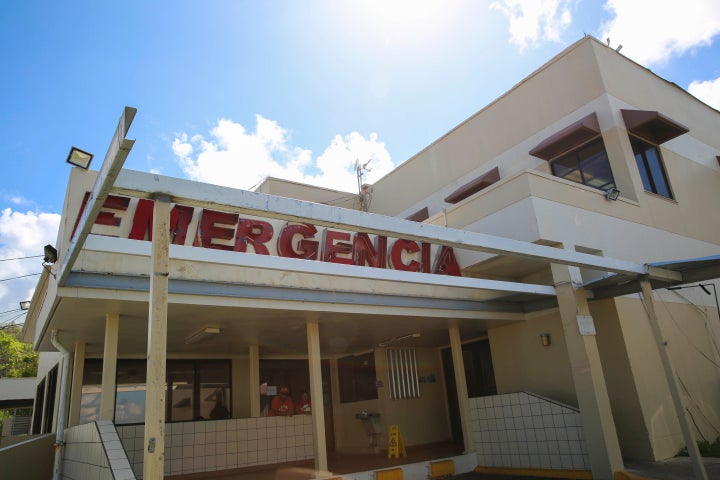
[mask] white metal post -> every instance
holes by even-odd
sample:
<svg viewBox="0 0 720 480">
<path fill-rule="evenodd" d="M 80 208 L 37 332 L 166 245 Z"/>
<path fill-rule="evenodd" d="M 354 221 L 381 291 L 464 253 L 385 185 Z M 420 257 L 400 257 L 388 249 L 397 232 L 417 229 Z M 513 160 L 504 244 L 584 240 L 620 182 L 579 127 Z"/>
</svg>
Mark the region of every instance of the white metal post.
<svg viewBox="0 0 720 480">
<path fill-rule="evenodd" d="M 152 265 L 150 290 L 147 353 L 147 382 L 144 442 L 143 479 L 148 480 L 159 480 L 163 478 L 164 468 L 165 393 L 167 342 L 167 315 L 169 263 L 169 242 L 170 198 L 165 195 L 155 195 L 152 248 Z"/>
<path fill-rule="evenodd" d="M 310 395 L 312 402 L 313 442 L 315 457 L 315 467 L 317 475 L 321 475 L 328 470 L 326 439 L 325 435 L 324 406 L 322 388 L 321 359 L 320 353 L 319 330 L 318 322 L 316 318 L 310 318 L 307 322 L 308 357 L 310 378 Z"/>
<path fill-rule="evenodd" d="M 695 439 L 689 424 L 686 410 L 683 404 L 676 376 L 673 369 L 667 350 L 667 342 L 663 337 L 656 314 L 654 303 L 653 292 L 649 280 L 645 278 L 640 281 L 642 292 L 642 299 L 659 353 L 668 385 L 689 455 L 691 457 L 694 474 L 696 479 L 701 480 L 706 480 L 708 479 L 700 453 Z"/>
<path fill-rule="evenodd" d="M 462 350 L 461 338 L 458 327 L 454 326 L 449 328 L 449 333 L 451 349 L 458 401 L 464 444 L 466 453 L 473 452 L 475 448 L 471 425 L 471 419 L 468 394 Z"/>
<path fill-rule="evenodd" d="M 105 335 L 103 359 L 102 380 L 101 396 L 99 420 L 114 420 L 115 406 L 117 357 L 119 328 L 119 315 L 115 313 L 107 313 L 106 318 Z"/>
</svg>

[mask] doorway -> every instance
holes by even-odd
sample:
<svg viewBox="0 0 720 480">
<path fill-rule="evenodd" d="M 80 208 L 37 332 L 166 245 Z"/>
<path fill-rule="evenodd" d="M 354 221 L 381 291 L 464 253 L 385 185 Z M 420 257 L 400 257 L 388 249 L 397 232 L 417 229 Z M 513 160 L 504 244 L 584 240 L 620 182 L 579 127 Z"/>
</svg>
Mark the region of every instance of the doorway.
<svg viewBox="0 0 720 480">
<path fill-rule="evenodd" d="M 491 354 L 489 340 L 483 339 L 462 345 L 462 351 L 466 382 L 469 398 L 496 395 L 497 391 Z M 453 365 L 451 348 L 442 349 L 443 367 L 446 380 L 447 395 L 450 418 L 452 438 L 454 442 L 460 443 L 464 441 L 462 432 L 457 391 L 456 380 Z"/>
</svg>

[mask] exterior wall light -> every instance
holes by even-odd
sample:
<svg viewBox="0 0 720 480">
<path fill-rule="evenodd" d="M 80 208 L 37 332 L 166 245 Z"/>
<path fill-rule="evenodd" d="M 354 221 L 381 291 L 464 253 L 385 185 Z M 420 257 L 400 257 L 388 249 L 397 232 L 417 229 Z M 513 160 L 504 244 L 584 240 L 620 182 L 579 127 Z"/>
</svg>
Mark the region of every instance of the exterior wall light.
<svg viewBox="0 0 720 480">
<path fill-rule="evenodd" d="M 57 258 L 58 253 L 56 249 L 51 245 L 49 244 L 44 247 L 44 255 L 43 264 L 53 264 L 57 262 L 58 256 Z"/>
<path fill-rule="evenodd" d="M 541 344 L 546 347 L 551 345 L 551 337 L 549 333 L 542 333 L 541 335 L 540 333 Z"/>
<path fill-rule="evenodd" d="M 620 191 L 616 188 L 612 187 L 605 191 L 605 196 L 607 200 L 616 201 L 620 195 Z"/>
<path fill-rule="evenodd" d="M 66 160 L 66 162 L 78 167 L 82 168 L 87 170 L 89 167 L 94 155 L 90 153 L 77 148 L 73 146 L 70 151 Z"/>
<path fill-rule="evenodd" d="M 30 301 L 21 301 L 20 303 L 19 301 L 20 308 L 21 310 L 25 311 L 29 310 L 31 303 Z"/>
</svg>

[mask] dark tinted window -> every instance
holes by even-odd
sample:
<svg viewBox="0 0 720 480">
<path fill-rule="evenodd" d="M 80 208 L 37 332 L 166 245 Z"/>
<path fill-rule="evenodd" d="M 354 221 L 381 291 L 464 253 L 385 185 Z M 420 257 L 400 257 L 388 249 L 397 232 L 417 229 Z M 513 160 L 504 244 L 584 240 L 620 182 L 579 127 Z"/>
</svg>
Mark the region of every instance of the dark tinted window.
<svg viewBox="0 0 720 480">
<path fill-rule="evenodd" d="M 631 142 L 638 169 L 642 179 L 644 190 L 673 199 L 660 153 L 656 146 L 643 141 L 635 137 L 631 137 Z"/>
<path fill-rule="evenodd" d="M 551 167 L 553 175 L 605 191 L 616 186 L 602 138 L 598 138 L 581 147 L 559 157 L 551 162 Z"/>
</svg>

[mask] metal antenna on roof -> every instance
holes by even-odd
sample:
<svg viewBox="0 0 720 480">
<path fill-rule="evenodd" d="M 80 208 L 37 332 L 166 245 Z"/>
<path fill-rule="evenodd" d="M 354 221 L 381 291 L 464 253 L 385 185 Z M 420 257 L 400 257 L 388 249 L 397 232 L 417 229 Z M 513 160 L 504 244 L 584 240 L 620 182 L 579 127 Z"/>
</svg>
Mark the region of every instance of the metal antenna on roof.
<svg viewBox="0 0 720 480">
<path fill-rule="evenodd" d="M 363 182 L 363 176 L 372 170 L 368 166 L 372 160 L 371 157 L 366 163 L 362 164 L 356 158 L 355 167 L 358 185 L 358 196 L 360 204 L 360 209 L 363 211 L 368 211 L 372 196 L 372 185 Z"/>
</svg>

